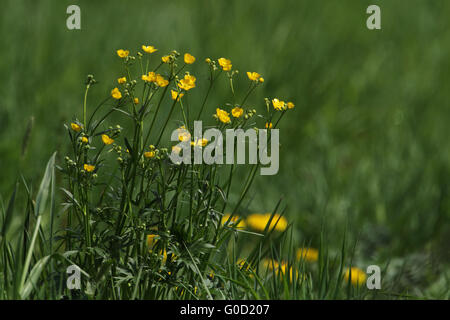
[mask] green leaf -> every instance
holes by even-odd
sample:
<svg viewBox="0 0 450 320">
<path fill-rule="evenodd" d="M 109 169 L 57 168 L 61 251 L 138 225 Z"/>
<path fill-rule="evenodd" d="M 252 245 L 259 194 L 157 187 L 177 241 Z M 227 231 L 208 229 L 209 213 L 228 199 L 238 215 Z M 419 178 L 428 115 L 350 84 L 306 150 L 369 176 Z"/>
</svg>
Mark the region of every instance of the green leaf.
<svg viewBox="0 0 450 320">
<path fill-rule="evenodd" d="M 47 199 L 49 194 L 50 186 L 51 182 L 54 177 L 54 169 L 56 152 L 51 157 L 47 164 L 45 173 L 40 185 L 38 193 L 36 199 L 35 212 L 36 216 L 40 215 L 44 212 L 46 205 Z"/>
<path fill-rule="evenodd" d="M 51 255 L 49 255 L 42 258 L 35 264 L 30 273 L 26 282 L 22 288 L 20 292 L 20 297 L 23 299 L 27 299 L 27 298 L 30 294 L 35 287 L 36 289 L 37 281 L 48 262 L 51 257 Z"/>
</svg>

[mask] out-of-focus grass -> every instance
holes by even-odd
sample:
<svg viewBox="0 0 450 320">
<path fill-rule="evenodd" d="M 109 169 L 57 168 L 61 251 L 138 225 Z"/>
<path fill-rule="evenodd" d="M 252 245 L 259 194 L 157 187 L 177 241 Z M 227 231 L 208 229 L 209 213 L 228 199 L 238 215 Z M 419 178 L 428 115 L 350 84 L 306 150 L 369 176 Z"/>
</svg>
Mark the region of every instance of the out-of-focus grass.
<svg viewBox="0 0 450 320">
<path fill-rule="evenodd" d="M 0 73 L 2 77 L 0 92 L 0 195 L 8 199 L 19 172 L 36 180 L 52 152 L 63 148 L 63 123 L 81 112 L 84 76 L 91 73 L 101 82 L 92 92 L 89 102 L 97 102 L 108 93 L 114 83 L 107 82 L 118 77 L 111 65 L 120 65 L 114 51 L 119 48 L 139 48 L 142 43 L 154 44 L 163 52 L 175 49 L 181 52 L 189 51 L 199 59 L 194 67 L 200 85 L 206 85 L 206 67 L 201 65 L 205 57 L 217 58 L 222 56 L 232 59 L 234 67 L 249 66 L 254 70 L 240 70 L 243 79 L 246 71 L 259 71 L 267 81 L 252 101 L 262 101 L 277 92 L 281 97 L 295 102 L 296 108 L 284 122 L 281 131 L 280 172 L 274 177 L 259 177 L 249 197 L 248 211 L 270 211 L 281 195 L 288 208 L 286 214 L 295 224 L 298 241 L 310 241 L 317 246 L 322 222 L 327 224 L 327 240 L 338 245 L 345 226 L 350 225 L 350 239 L 359 240 L 355 263 L 362 265 L 391 263 L 393 271 L 399 265 L 412 275 L 395 280 L 414 294 L 440 295 L 448 275 L 450 148 L 449 142 L 450 42 L 449 20 L 445 13 L 450 11 L 450 2 L 444 0 L 428 1 L 377 1 L 382 11 L 382 31 L 370 31 L 365 27 L 366 7 L 374 1 L 343 0 L 247 1 L 115 1 L 102 2 L 77 1 L 82 13 L 82 31 L 69 31 L 66 27 L 66 8 L 73 1 L 3 1 L 0 13 Z M 21 146 L 28 122 L 32 115 L 35 119 L 25 157 L 21 157 Z M 212 99 L 207 112 L 212 113 L 221 96 Z"/>
</svg>

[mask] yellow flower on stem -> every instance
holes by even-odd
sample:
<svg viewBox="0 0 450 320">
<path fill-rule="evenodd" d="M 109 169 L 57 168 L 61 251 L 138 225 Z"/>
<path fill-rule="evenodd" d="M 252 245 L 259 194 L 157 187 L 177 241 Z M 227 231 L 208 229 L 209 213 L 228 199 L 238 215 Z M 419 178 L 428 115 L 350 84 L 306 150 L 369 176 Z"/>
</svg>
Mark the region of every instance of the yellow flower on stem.
<svg viewBox="0 0 450 320">
<path fill-rule="evenodd" d="M 151 53 L 150 54 L 157 51 L 158 50 L 153 47 L 155 46 L 150 46 L 150 45 L 148 46 L 142 45 L 142 50 L 147 53 Z"/>
<path fill-rule="evenodd" d="M 86 172 L 90 172 L 94 171 L 95 167 L 94 165 L 84 164 L 84 169 Z"/>
<path fill-rule="evenodd" d="M 204 138 L 200 139 L 198 139 L 194 144 L 194 146 L 199 147 L 205 147 L 207 145 L 208 141 L 208 139 Z"/>
<path fill-rule="evenodd" d="M 196 58 L 190 54 L 189 53 L 185 53 L 184 58 L 184 62 L 187 64 L 191 64 L 195 62 Z"/>
<path fill-rule="evenodd" d="M 144 157 L 147 158 L 151 158 L 155 157 L 156 154 L 155 151 L 148 151 L 144 153 Z"/>
<path fill-rule="evenodd" d="M 362 270 L 356 267 L 350 267 L 352 268 L 347 268 L 345 274 L 344 273 L 345 280 L 347 283 L 350 277 L 350 282 L 355 286 L 359 286 L 363 285 L 366 280 L 366 273 Z"/>
<path fill-rule="evenodd" d="M 157 78 L 157 74 L 154 72 L 149 72 L 148 75 L 142 75 L 141 79 L 148 82 L 156 82 Z"/>
<path fill-rule="evenodd" d="M 113 143 L 114 141 L 114 139 L 111 139 L 108 135 L 104 134 L 102 134 L 102 140 L 105 145 L 109 145 Z"/>
<path fill-rule="evenodd" d="M 126 50 L 121 49 L 117 50 L 117 55 L 121 58 L 126 58 L 129 54 L 129 50 Z"/>
<path fill-rule="evenodd" d="M 284 110 L 286 109 L 286 105 L 284 101 L 280 101 L 280 100 L 276 98 L 272 100 L 272 103 L 274 108 L 279 111 Z"/>
<path fill-rule="evenodd" d="M 167 56 L 163 56 L 161 59 L 163 63 L 167 63 L 170 62 L 170 55 L 165 55 Z"/>
<path fill-rule="evenodd" d="M 164 87 L 168 85 L 169 83 L 169 81 L 167 80 L 162 76 L 158 74 L 156 76 L 156 82 L 159 87 Z"/>
<path fill-rule="evenodd" d="M 148 247 L 152 247 L 153 245 L 156 241 L 156 235 L 154 234 L 148 234 L 147 237 L 147 243 Z"/>
<path fill-rule="evenodd" d="M 313 248 L 299 248 L 297 252 L 297 259 L 300 260 L 304 260 L 310 262 L 314 262 L 318 260 L 319 253 L 317 249 Z"/>
<path fill-rule="evenodd" d="M 253 229 L 259 231 L 264 231 L 272 215 L 271 213 L 261 214 L 256 213 L 248 216 L 247 219 L 247 225 Z M 288 224 L 286 218 L 278 214 L 274 214 L 273 218 L 269 226 L 268 230 L 275 228 L 276 231 L 283 231 L 287 228 Z"/>
<path fill-rule="evenodd" d="M 246 224 L 244 220 L 240 220 L 238 224 L 239 216 L 234 215 L 230 220 L 230 214 L 226 214 L 222 217 L 221 221 L 222 225 L 226 225 L 232 227 L 241 228 L 245 228 L 246 226 Z M 228 224 L 227 222 L 228 220 Z"/>
<path fill-rule="evenodd" d="M 225 72 L 226 71 L 230 71 L 232 67 L 231 61 L 229 59 L 223 58 L 219 58 L 218 60 L 219 64 Z"/>
<path fill-rule="evenodd" d="M 294 103 L 290 102 L 287 103 L 287 108 L 289 109 L 293 109 L 295 107 Z"/>
<path fill-rule="evenodd" d="M 115 88 L 111 91 L 111 96 L 115 99 L 117 100 L 122 98 L 122 95 L 118 88 L 117 87 Z"/>
<path fill-rule="evenodd" d="M 238 118 L 242 115 L 244 111 L 243 109 L 239 107 L 234 107 L 236 108 L 233 108 L 231 112 L 233 116 L 233 117 Z"/>
<path fill-rule="evenodd" d="M 73 131 L 74 130 L 76 132 L 80 132 L 82 128 L 82 126 L 75 123 L 71 123 L 71 127 Z"/>
<path fill-rule="evenodd" d="M 184 78 L 180 80 L 179 81 L 178 86 L 182 89 L 187 91 L 195 87 L 196 77 L 189 74 L 186 74 Z"/>
<path fill-rule="evenodd" d="M 117 80 L 119 84 L 122 84 L 126 82 L 126 77 L 120 77 L 122 78 L 118 78 Z"/>
<path fill-rule="evenodd" d="M 230 123 L 231 121 L 230 116 L 229 118 L 229 113 L 224 110 L 222 110 L 219 108 L 217 108 L 216 111 L 216 115 L 219 120 L 223 123 Z"/>
<path fill-rule="evenodd" d="M 264 78 L 262 77 L 260 77 L 259 80 L 260 83 L 263 83 L 264 82 Z"/>
<path fill-rule="evenodd" d="M 82 137 L 81 141 L 84 143 L 88 143 L 89 141 L 87 137 Z"/>
<path fill-rule="evenodd" d="M 247 72 L 247 74 L 248 78 L 252 81 L 258 81 L 261 76 L 259 73 L 255 72 Z"/>
<path fill-rule="evenodd" d="M 171 95 L 173 100 L 177 100 L 178 102 L 184 95 L 184 93 L 178 93 L 177 91 L 173 90 L 171 90 Z"/>
<path fill-rule="evenodd" d="M 179 134 L 178 132 L 178 137 L 179 141 L 186 142 L 186 141 L 190 141 L 191 137 L 191 134 L 183 126 L 179 128 L 178 127 Z"/>
<path fill-rule="evenodd" d="M 134 105 L 135 104 L 139 104 L 139 100 L 136 96 L 133 100 Z"/>
</svg>

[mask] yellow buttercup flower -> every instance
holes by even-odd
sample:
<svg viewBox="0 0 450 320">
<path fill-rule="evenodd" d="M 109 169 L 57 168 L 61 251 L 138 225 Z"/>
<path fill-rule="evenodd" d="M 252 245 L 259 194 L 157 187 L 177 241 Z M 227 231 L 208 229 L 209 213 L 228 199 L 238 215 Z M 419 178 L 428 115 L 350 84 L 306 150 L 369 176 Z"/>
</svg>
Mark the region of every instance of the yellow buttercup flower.
<svg viewBox="0 0 450 320">
<path fill-rule="evenodd" d="M 236 108 L 233 108 L 231 112 L 233 116 L 233 117 L 238 118 L 242 115 L 244 111 L 243 109 L 239 107 L 234 107 Z"/>
<path fill-rule="evenodd" d="M 164 87 L 168 85 L 169 83 L 169 81 L 167 80 L 162 76 L 158 74 L 156 76 L 156 82 L 159 87 Z"/>
<path fill-rule="evenodd" d="M 178 102 L 184 95 L 184 93 L 178 93 L 177 91 L 173 90 L 171 90 L 171 95 L 173 100 L 177 100 Z"/>
<path fill-rule="evenodd" d="M 179 129 L 180 133 L 179 132 L 178 137 L 179 141 L 186 142 L 186 141 L 190 141 L 191 137 L 191 135 L 188 131 L 184 129 L 182 130 Z"/>
<path fill-rule="evenodd" d="M 234 215 L 230 220 L 229 219 L 230 218 L 230 214 L 226 214 L 222 217 L 221 221 L 222 225 L 228 224 L 227 225 L 227 226 L 239 228 L 245 228 L 246 226 L 246 224 L 244 220 L 240 220 L 238 224 L 239 216 Z M 227 224 L 227 221 L 229 220 L 230 221 Z"/>
<path fill-rule="evenodd" d="M 264 82 L 264 78 L 262 77 L 260 77 L 259 80 L 260 83 L 263 83 Z"/>
<path fill-rule="evenodd" d="M 102 134 L 102 140 L 105 145 L 109 145 L 113 143 L 114 141 L 114 139 L 111 139 L 108 135 L 104 134 Z"/>
<path fill-rule="evenodd" d="M 248 78 L 252 81 L 258 81 L 261 76 L 259 73 L 255 72 L 247 72 L 247 74 Z"/>
<path fill-rule="evenodd" d="M 247 221 L 247 225 L 253 229 L 260 231 L 264 231 L 271 217 L 271 213 L 261 214 L 256 213 L 248 216 Z M 273 218 L 271 222 L 268 231 L 275 227 L 275 231 L 283 231 L 287 228 L 288 224 L 287 219 L 282 216 L 278 214 L 274 214 Z"/>
<path fill-rule="evenodd" d="M 82 137 L 81 141 L 84 143 L 88 143 L 88 141 L 89 141 L 87 137 Z"/>
<path fill-rule="evenodd" d="M 361 286 L 366 280 L 366 273 L 364 273 L 364 271 L 356 267 L 353 267 L 349 268 L 351 269 L 347 268 L 344 276 L 346 281 L 350 280 L 349 279 L 349 277 L 352 284 L 352 285 L 357 286 Z M 350 274 L 351 272 L 351 276 Z"/>
<path fill-rule="evenodd" d="M 161 59 L 163 63 L 168 63 L 170 60 L 170 55 L 165 55 L 167 56 L 163 56 Z"/>
<path fill-rule="evenodd" d="M 284 110 L 286 109 L 286 105 L 284 101 L 281 101 L 276 98 L 272 100 L 273 107 L 277 110 L 282 111 L 280 110 Z"/>
<path fill-rule="evenodd" d="M 216 115 L 219 120 L 223 123 L 230 123 L 231 121 L 230 116 L 229 118 L 229 113 L 224 110 L 222 110 L 219 108 L 217 108 L 216 111 Z"/>
<path fill-rule="evenodd" d="M 195 144 L 195 146 L 200 147 L 205 147 L 207 145 L 208 141 L 208 139 L 204 138 L 200 139 L 198 139 Z"/>
<path fill-rule="evenodd" d="M 82 126 L 75 123 L 71 123 L 71 126 L 72 130 L 75 130 L 73 131 L 77 132 L 81 131 L 82 127 Z"/>
<path fill-rule="evenodd" d="M 294 103 L 290 102 L 287 103 L 287 108 L 289 109 L 293 109 L 295 107 Z"/>
<path fill-rule="evenodd" d="M 156 241 L 156 235 L 154 234 L 148 234 L 147 237 L 147 243 L 148 247 L 152 247 L 153 245 Z"/>
<path fill-rule="evenodd" d="M 150 45 L 148 46 L 142 45 L 142 50 L 147 53 L 151 53 L 150 54 L 157 51 L 158 50 L 153 47 L 155 46 L 150 46 Z"/>
<path fill-rule="evenodd" d="M 265 128 L 271 129 L 273 126 L 274 125 L 270 122 L 271 123 L 266 123 L 265 126 Z"/>
<path fill-rule="evenodd" d="M 84 164 L 84 170 L 88 172 L 92 172 L 95 168 L 95 167 L 94 165 Z"/>
<path fill-rule="evenodd" d="M 126 77 L 120 77 L 122 78 L 118 78 L 117 80 L 119 84 L 122 84 L 126 82 Z"/>
<path fill-rule="evenodd" d="M 111 96 L 115 99 L 121 99 L 122 97 L 122 95 L 118 88 L 117 87 L 115 88 L 111 91 Z"/>
<path fill-rule="evenodd" d="M 139 104 L 139 100 L 136 96 L 133 100 L 134 105 L 135 104 Z"/>
<path fill-rule="evenodd" d="M 196 77 L 189 74 L 186 74 L 184 78 L 180 80 L 179 81 L 178 86 L 182 89 L 187 91 L 195 87 Z"/>
<path fill-rule="evenodd" d="M 121 49 L 117 50 L 117 55 L 121 58 L 125 58 L 129 55 L 129 51 L 127 50 L 126 50 Z"/>
<path fill-rule="evenodd" d="M 155 151 L 147 151 L 149 152 L 145 152 L 144 155 L 145 158 L 151 158 L 155 157 L 156 154 Z"/>
<path fill-rule="evenodd" d="M 297 252 L 297 259 L 300 260 L 304 260 L 310 262 L 314 262 L 318 260 L 319 253 L 317 249 L 313 248 L 299 248 Z"/>
<path fill-rule="evenodd" d="M 157 78 L 157 74 L 154 72 L 149 72 L 148 75 L 142 75 L 141 79 L 148 82 L 156 82 Z"/>
<path fill-rule="evenodd" d="M 231 61 L 229 59 L 223 58 L 219 58 L 218 60 L 219 64 L 225 72 L 226 71 L 230 71 L 232 67 Z"/>
<path fill-rule="evenodd" d="M 187 64 L 191 64 L 195 62 L 196 58 L 190 54 L 189 53 L 185 53 L 184 58 L 184 62 Z"/>
</svg>

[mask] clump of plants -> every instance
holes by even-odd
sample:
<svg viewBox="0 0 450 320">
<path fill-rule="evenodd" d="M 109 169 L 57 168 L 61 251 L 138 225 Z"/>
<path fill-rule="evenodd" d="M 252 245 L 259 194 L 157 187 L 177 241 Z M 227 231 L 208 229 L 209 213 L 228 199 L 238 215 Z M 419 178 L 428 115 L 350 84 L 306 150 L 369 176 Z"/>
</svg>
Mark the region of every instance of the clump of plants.
<svg viewBox="0 0 450 320">
<path fill-rule="evenodd" d="M 242 207 L 260 164 L 251 164 L 245 173 L 236 177 L 236 165 L 173 162 L 170 155 L 183 152 L 176 144 L 185 141 L 194 152 L 216 142 L 205 138 L 196 139 L 193 133 L 194 120 L 214 119 L 217 130 L 238 129 L 275 130 L 285 113 L 294 108 L 294 104 L 277 98 L 265 98 L 257 108 L 249 107 L 253 92 L 264 83 L 264 78 L 256 72 L 245 72 L 249 87 L 239 96 L 235 80 L 239 75 L 228 58 L 207 59 L 203 62 L 209 78 L 200 85 L 190 68 L 198 60 L 188 52 L 182 55 L 175 51 L 158 58 L 158 49 L 144 45 L 134 56 L 127 50 L 116 50 L 122 65 L 107 97 L 96 105 L 91 103 L 88 94 L 97 82 L 91 74 L 87 78 L 82 108 L 66 127 L 71 152 L 65 156 L 63 163 L 56 165 L 54 155 L 50 160 L 36 198 L 32 197 L 32 190 L 27 189 L 27 204 L 20 233 L 11 234 L 11 215 L 14 210 L 15 192 L 3 214 L 1 272 L 2 298 L 189 299 L 258 299 L 338 297 L 344 277 L 349 285 L 361 286 L 366 275 L 358 269 L 344 270 L 344 251 L 336 263 L 329 265 L 326 250 L 294 246 L 288 223 L 278 202 L 269 213 L 246 215 Z M 230 98 L 219 105 L 210 104 L 215 87 L 228 85 Z M 63 176 L 62 194 L 64 201 L 61 211 L 55 204 L 55 174 Z M 79 287 L 73 288 L 67 281 L 67 266 L 79 270 Z M 178 129 L 178 142 L 170 141 L 166 135 Z M 202 90 L 202 98 L 198 101 L 190 95 L 195 90 Z M 231 193 L 239 195 L 231 201 Z"/>
</svg>

